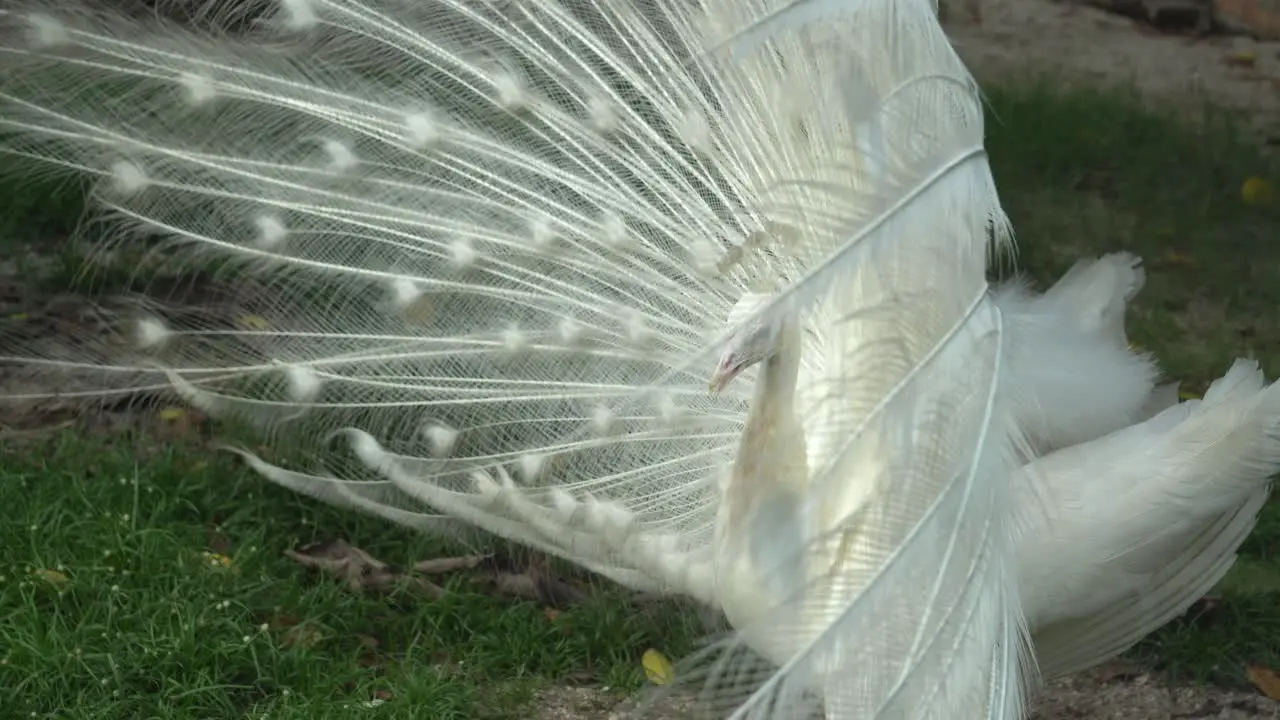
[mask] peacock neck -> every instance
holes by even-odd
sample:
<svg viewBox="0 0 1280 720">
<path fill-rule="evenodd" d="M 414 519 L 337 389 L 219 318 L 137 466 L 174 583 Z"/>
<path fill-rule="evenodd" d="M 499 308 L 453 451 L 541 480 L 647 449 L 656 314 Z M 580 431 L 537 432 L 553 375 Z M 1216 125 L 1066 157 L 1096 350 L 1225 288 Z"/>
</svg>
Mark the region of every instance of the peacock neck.
<svg viewBox="0 0 1280 720">
<path fill-rule="evenodd" d="M 795 396 L 801 359 L 800 330 L 794 321 L 787 320 L 780 333 L 776 350 L 761 366 L 736 458 L 730 484 L 724 498 L 727 523 L 734 528 L 760 504 L 780 491 L 790 492 L 797 483 L 802 483 L 806 475 L 803 432 L 797 418 Z"/>
<path fill-rule="evenodd" d="M 797 413 L 796 392 L 801 361 L 801 334 L 796 323 L 789 321 L 780 334 L 776 352 L 762 363 L 729 483 L 725 490 L 717 520 L 717 583 L 724 597 L 743 599 L 723 606 L 731 622 L 745 623 L 764 608 L 793 591 L 803 580 L 805 563 L 798 561 L 809 534 L 805 516 L 805 502 L 808 473 L 804 432 Z"/>
<path fill-rule="evenodd" d="M 748 423 L 772 423 L 778 421 L 778 413 L 786 413 L 785 417 L 790 417 L 794 412 L 794 401 L 801 358 L 801 342 L 800 333 L 796 320 L 783 320 L 775 352 L 763 362 L 755 386 Z"/>
</svg>

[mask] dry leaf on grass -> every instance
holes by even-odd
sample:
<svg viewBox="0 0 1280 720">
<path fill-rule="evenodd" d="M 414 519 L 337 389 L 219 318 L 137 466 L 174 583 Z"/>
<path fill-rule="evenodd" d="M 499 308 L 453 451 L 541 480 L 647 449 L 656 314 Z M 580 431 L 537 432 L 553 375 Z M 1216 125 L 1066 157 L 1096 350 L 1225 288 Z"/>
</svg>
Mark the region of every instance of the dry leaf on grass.
<svg viewBox="0 0 1280 720">
<path fill-rule="evenodd" d="M 468 578 L 471 583 L 495 594 L 533 601 L 547 606 L 563 606 L 580 602 L 587 598 L 586 592 L 550 571 L 544 560 L 537 556 L 527 556 L 518 564 L 509 558 L 486 555 L 473 555 L 423 560 L 405 568 L 382 562 L 368 553 L 341 540 L 309 544 L 297 550 L 286 550 L 285 555 L 303 565 L 320 570 L 342 580 L 355 592 L 385 592 L 406 583 L 431 598 L 443 596 L 443 588 L 419 576 L 446 574 L 465 570 L 470 571 Z"/>
<path fill-rule="evenodd" d="M 340 539 L 326 542 L 313 543 L 296 550 L 286 550 L 284 555 L 303 565 L 320 570 L 345 581 L 351 590 L 357 592 L 387 592 L 399 586 L 407 580 L 416 589 L 433 598 L 441 597 L 443 589 L 421 578 L 406 576 L 402 569 L 383 562 Z"/>
<path fill-rule="evenodd" d="M 1255 665 L 1247 667 L 1246 674 L 1249 680 L 1267 697 L 1274 700 L 1280 700 L 1280 672 L 1268 667 Z"/>
</svg>

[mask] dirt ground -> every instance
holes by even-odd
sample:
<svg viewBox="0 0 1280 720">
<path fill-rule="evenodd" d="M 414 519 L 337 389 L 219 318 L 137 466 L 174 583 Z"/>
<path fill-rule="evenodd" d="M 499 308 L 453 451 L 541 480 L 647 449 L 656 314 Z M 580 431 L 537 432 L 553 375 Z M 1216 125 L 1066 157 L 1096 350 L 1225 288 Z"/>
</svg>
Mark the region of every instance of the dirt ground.
<svg viewBox="0 0 1280 720">
<path fill-rule="evenodd" d="M 962 56 L 980 80 L 1027 72 L 1053 72 L 1074 82 L 1130 84 L 1148 100 L 1198 110 L 1208 103 L 1241 113 L 1266 141 L 1280 142 L 1280 42 L 1264 42 L 1242 35 L 1214 33 L 1204 36 L 1171 34 L 1129 18 L 1095 8 L 1081 0 L 981 0 L 981 22 L 959 19 L 948 24 L 948 31 Z M 1173 0 L 1148 0 L 1148 3 L 1168 4 Z M 964 5 L 973 0 L 942 0 Z M 1184 0 L 1181 4 L 1194 4 L 1200 0 Z M 964 13 L 952 11 L 951 15 L 960 18 Z"/>
<path fill-rule="evenodd" d="M 1196 111 L 1208 104 L 1238 112 L 1268 145 L 1280 143 L 1280 42 L 1262 42 L 1247 36 L 1212 33 L 1204 36 L 1170 34 L 1140 22 L 1079 2 L 1047 0 L 980 0 L 980 23 L 963 16 L 973 0 L 954 0 L 960 11 L 947 28 L 962 55 L 980 81 L 1017 74 L 1052 72 L 1071 82 L 1129 84 L 1149 102 Z M 1146 673 L 1116 664 L 1052 683 L 1037 696 L 1031 720 L 1247 720 L 1280 719 L 1280 704 L 1257 693 L 1200 687 L 1172 687 Z M 597 689 L 563 688 L 544 694 L 534 720 L 601 720 L 627 717 L 613 694 Z M 675 703 L 649 718 L 661 720 L 689 717 L 687 704 Z"/>
</svg>

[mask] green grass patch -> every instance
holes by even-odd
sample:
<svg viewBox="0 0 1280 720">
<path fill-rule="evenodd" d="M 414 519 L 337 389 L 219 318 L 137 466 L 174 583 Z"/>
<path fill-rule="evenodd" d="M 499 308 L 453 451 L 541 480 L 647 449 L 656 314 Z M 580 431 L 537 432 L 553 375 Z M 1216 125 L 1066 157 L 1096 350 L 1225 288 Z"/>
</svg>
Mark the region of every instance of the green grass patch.
<svg viewBox="0 0 1280 720">
<path fill-rule="evenodd" d="M 94 718 L 353 717 L 368 703 L 384 700 L 379 717 L 526 718 L 535 692 L 550 685 L 577 681 L 632 689 L 641 681 L 639 657 L 650 646 L 678 657 L 701 631 L 695 617 L 672 608 L 637 610 L 612 590 L 551 620 L 542 606 L 491 597 L 458 580 L 441 600 L 426 600 L 407 590 L 377 598 L 351 593 L 337 581 L 307 572 L 281 554 L 306 542 L 340 537 L 388 562 L 403 563 L 462 551 L 377 521 L 325 507 L 270 486 L 228 458 L 183 444 L 136 456 L 128 438 L 87 439 L 65 434 L 44 442 L 0 445 L 0 639 L 0 685 L 17 716 Z M 1277 208 L 1243 203 L 1240 184 L 1253 175 L 1280 184 L 1280 169 L 1219 117 L 1198 126 L 1142 110 L 1123 92 L 1056 91 L 1044 84 L 991 90 L 990 157 L 1005 203 L 1020 237 L 1019 267 L 1044 285 L 1082 256 L 1127 249 L 1147 260 L 1148 283 L 1132 309 L 1131 337 L 1158 355 L 1169 375 L 1200 391 L 1238 356 L 1257 356 L 1272 378 L 1280 373 L 1280 253 Z M 1280 666 L 1280 502 L 1271 502 L 1212 610 L 1178 621 L 1140 645 L 1133 656 L 1182 677 L 1241 684 L 1246 662 Z M 5 242 L 45 242 L 50 256 L 63 254 L 76 200 L 32 185 L 0 193 Z M 217 551 L 231 559 L 228 567 L 213 563 L 205 553 Z M 66 284 L 69 273 L 53 273 L 46 282 Z"/>
</svg>

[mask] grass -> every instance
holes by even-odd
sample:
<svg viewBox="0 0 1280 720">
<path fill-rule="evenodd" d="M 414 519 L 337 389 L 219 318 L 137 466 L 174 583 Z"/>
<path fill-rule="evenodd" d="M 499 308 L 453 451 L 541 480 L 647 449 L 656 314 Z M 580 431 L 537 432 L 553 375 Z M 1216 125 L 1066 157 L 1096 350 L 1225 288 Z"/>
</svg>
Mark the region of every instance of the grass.
<svg viewBox="0 0 1280 720">
<path fill-rule="evenodd" d="M 270 486 L 225 457 L 179 441 L 158 452 L 132 453 L 133 436 L 99 438 L 63 433 L 51 439 L 6 446 L 0 472 L 0 682 L 15 717 L 140 718 L 235 717 L 308 718 L 373 716 L 363 704 L 384 699 L 378 717 L 483 718 L 528 717 L 533 696 L 542 688 L 575 681 L 629 689 L 641 683 L 639 656 L 649 646 L 677 655 L 689 648 L 699 626 L 673 609 L 637 611 L 612 591 L 552 619 L 538 604 L 498 600 L 456 581 L 442 600 L 424 600 L 405 590 L 386 597 L 357 596 L 330 579 L 314 576 L 282 556 L 284 550 L 313 540 L 341 537 L 387 561 L 403 563 L 454 551 L 420 536 L 316 504 Z M 1192 390 L 1201 390 L 1238 356 L 1257 356 L 1272 378 L 1280 373 L 1280 335 L 1274 315 L 1280 304 L 1280 213 L 1241 201 L 1240 184 L 1252 175 L 1280 182 L 1279 168 L 1215 117 L 1197 131 L 1178 120 L 1139 109 L 1124 92 L 1056 91 L 1042 84 L 991 90 L 990 157 L 1020 239 L 1019 267 L 1044 284 L 1084 255 L 1127 249 L 1147 259 L 1148 283 L 1133 310 L 1131 337 L 1158 355 L 1165 368 Z M 1137 647 L 1133 657 L 1184 678 L 1240 684 L 1245 664 L 1280 665 L 1280 503 L 1271 502 L 1213 609 L 1178 621 Z M 41 187 L 25 187 L 3 194 L 0 231 L 25 240 L 69 232 L 74 202 L 62 194 L 47 204 Z M 211 563 L 208 552 L 225 554 L 230 566 Z"/>
</svg>

